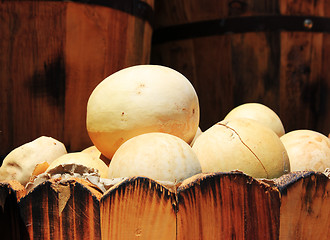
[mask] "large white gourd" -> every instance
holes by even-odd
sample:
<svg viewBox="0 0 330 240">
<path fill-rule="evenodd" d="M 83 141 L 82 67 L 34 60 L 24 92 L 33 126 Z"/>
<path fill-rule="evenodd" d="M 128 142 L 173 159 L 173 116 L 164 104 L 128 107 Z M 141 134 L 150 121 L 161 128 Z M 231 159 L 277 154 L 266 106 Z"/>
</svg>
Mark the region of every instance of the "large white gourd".
<svg viewBox="0 0 330 240">
<path fill-rule="evenodd" d="M 95 146 L 110 160 L 120 145 L 132 137 L 145 133 L 154 132 L 162 132 L 174 135 L 189 143 L 193 140 L 199 124 L 199 104 L 196 92 L 189 80 L 180 73 L 170 68 L 156 65 L 139 65 L 123 69 L 111 75 L 101 82 L 94 90 L 90 96 L 87 108 L 87 129 L 90 137 Z"/>
<path fill-rule="evenodd" d="M 189 145 L 181 139 L 172 135 L 164 133 L 146 133 L 132 138 L 121 145 L 114 155 L 112 160 L 110 163 L 108 177 L 113 178 L 143 176 L 159 181 L 163 181 L 175 183 L 183 181 L 183 180 L 201 172 L 201 167 L 196 155 Z"/>
<path fill-rule="evenodd" d="M 287 153 L 280 139 L 274 131 L 254 120 L 243 118 L 239 118 L 227 121 L 221 121 L 202 133 L 196 140 L 192 147 L 201 163 L 203 172 L 226 172 L 235 170 L 239 170 L 255 178 L 276 178 L 290 171 L 290 166 Z"/>
</svg>

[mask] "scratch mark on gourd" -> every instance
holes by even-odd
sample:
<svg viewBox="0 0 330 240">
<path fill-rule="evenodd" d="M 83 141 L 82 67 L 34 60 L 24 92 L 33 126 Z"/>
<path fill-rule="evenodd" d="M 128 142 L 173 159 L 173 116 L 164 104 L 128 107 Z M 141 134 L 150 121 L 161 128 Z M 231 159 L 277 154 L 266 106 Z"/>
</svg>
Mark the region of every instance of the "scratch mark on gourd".
<svg viewBox="0 0 330 240">
<path fill-rule="evenodd" d="M 268 179 L 269 175 L 265 167 L 262 162 L 258 157 L 252 150 L 242 139 L 238 133 L 237 131 L 230 127 L 226 125 L 221 123 L 217 123 L 217 125 L 220 125 L 225 127 L 231 130 L 237 135 L 239 139 L 246 148 L 254 155 L 261 165 L 264 170 Z"/>
<path fill-rule="evenodd" d="M 144 88 L 145 88 L 145 84 L 144 83 L 140 83 L 138 87 L 137 88 L 137 94 L 140 95 L 141 95 L 143 87 Z"/>
</svg>

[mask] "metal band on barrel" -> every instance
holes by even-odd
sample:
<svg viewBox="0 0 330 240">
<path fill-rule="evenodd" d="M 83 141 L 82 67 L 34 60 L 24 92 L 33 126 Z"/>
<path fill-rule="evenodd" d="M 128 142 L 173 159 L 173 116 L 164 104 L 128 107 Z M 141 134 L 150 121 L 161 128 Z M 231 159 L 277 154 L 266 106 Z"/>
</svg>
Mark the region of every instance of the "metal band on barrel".
<svg viewBox="0 0 330 240">
<path fill-rule="evenodd" d="M 240 17 L 225 18 L 207 21 L 195 22 L 155 29 L 153 35 L 153 43 L 158 44 L 166 42 L 193 38 L 232 33 L 262 32 L 271 31 L 316 32 L 330 33 L 330 18 L 310 16 L 290 16 L 279 15 L 275 16 L 262 16 Z"/>
<path fill-rule="evenodd" d="M 153 21 L 153 13 L 154 15 L 153 9 L 149 4 L 141 0 L 36 0 L 40 2 L 46 1 L 55 2 L 71 2 L 85 4 L 95 5 L 107 7 L 115 9 L 120 11 L 125 12 L 134 16 L 142 19 L 146 21 L 151 25 L 152 25 Z M 30 1 L 32 0 L 1 0 L 4 1 L 12 2 L 16 1 L 19 2 Z"/>
</svg>

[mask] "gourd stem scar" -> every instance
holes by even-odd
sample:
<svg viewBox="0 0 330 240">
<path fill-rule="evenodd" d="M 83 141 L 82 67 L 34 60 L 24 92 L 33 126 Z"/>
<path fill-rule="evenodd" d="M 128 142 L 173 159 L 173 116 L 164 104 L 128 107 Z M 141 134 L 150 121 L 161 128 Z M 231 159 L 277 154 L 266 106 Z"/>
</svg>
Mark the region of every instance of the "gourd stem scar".
<svg viewBox="0 0 330 240">
<path fill-rule="evenodd" d="M 237 135 L 239 139 L 246 148 L 254 155 L 261 165 L 264 170 L 268 179 L 269 175 L 265 167 L 262 162 L 258 157 L 246 143 L 244 143 L 244 142 L 240 136 L 237 131 L 230 127 L 226 125 L 221 123 L 217 123 L 217 125 L 220 125 L 225 127 L 231 130 Z"/>
</svg>

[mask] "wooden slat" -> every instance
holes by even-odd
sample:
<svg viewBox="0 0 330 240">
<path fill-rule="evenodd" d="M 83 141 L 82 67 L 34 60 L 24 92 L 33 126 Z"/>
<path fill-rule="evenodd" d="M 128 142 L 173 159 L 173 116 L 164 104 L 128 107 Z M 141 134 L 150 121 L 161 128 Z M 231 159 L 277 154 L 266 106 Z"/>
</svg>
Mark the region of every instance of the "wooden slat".
<svg viewBox="0 0 330 240">
<path fill-rule="evenodd" d="M 10 181 L 8 182 L 0 182 L 0 233 L 1 239 L 10 239 L 14 240 L 19 239 L 27 239 L 28 235 L 24 224 L 21 218 L 19 208 L 17 202 L 27 193 L 23 185 L 16 181 Z"/>
<path fill-rule="evenodd" d="M 169 240 L 176 239 L 176 229 L 175 196 L 173 192 L 165 187 L 150 179 L 141 177 L 137 177 L 126 180 L 113 187 L 106 192 L 102 198 L 100 203 L 101 219 L 102 239 L 120 240 L 125 239 L 160 239 Z"/>
<path fill-rule="evenodd" d="M 322 70 L 324 53 L 330 52 L 329 48 L 323 48 L 323 33 L 310 33 L 296 32 L 298 33 L 283 32 L 281 35 L 280 86 L 281 103 L 280 116 L 286 120 L 286 128 L 291 130 L 300 129 L 315 129 L 321 131 L 325 134 L 330 131 L 329 127 L 321 128 L 317 124 L 324 125 L 322 119 L 320 122 L 318 116 L 325 116 L 329 109 L 324 109 L 322 102 L 326 89 L 322 87 L 323 77 Z M 288 0 L 290 1 L 280 1 L 280 13 L 286 15 L 305 15 L 324 16 L 327 9 L 324 8 L 324 1 L 319 1 L 299 2 Z M 304 116 L 304 118 L 298 117 L 296 116 Z"/>
<path fill-rule="evenodd" d="M 0 155 L 4 155 L 13 149 L 42 135 L 46 135 L 51 136 L 57 139 L 63 139 L 62 125 L 63 121 L 64 97 L 64 65 L 63 38 L 66 36 L 63 30 L 65 27 L 65 4 L 61 3 L 40 4 L 32 2 L 21 2 L 17 4 L 10 2 L 0 2 L 0 32 L 1 36 L 0 45 L 0 63 L 2 67 L 0 69 L 0 87 L 1 91 L 0 98 L 2 113 L 0 119 L 1 128 L 0 141 L 2 146 Z"/>
<path fill-rule="evenodd" d="M 177 239 L 246 239 L 278 239 L 279 232 L 280 206 L 280 196 L 278 191 L 267 184 L 255 180 L 241 173 L 224 173 L 206 174 L 199 176 L 187 183 L 183 183 L 178 190 Z"/>
<path fill-rule="evenodd" d="M 321 98 L 320 91 L 325 91 L 321 89 L 322 51 L 322 33 L 291 33 L 283 32 L 281 35 L 281 39 L 280 94 L 281 103 L 280 108 L 280 117 L 285 120 L 285 127 L 290 130 L 303 129 L 313 129 L 321 131 L 317 126 L 318 115 L 323 114 L 321 110 L 328 111 L 320 108 Z M 322 129 L 325 133 L 326 129 Z"/>
<path fill-rule="evenodd" d="M 324 240 L 329 239 L 330 233 L 330 179 L 321 173 L 307 172 L 303 173 L 291 173 L 278 179 L 278 185 L 277 185 L 281 192 L 280 228 L 280 232 L 279 239 L 284 240 L 298 240 L 320 239 Z"/>
<path fill-rule="evenodd" d="M 228 96 L 229 97 L 233 98 L 233 107 L 247 102 L 259 102 L 265 104 L 279 114 L 279 107 L 281 100 L 279 97 L 279 75 L 278 68 L 279 70 L 280 51 L 279 34 L 276 32 L 261 32 L 257 33 L 235 34 L 231 36 L 231 53 L 232 63 L 231 70 L 233 73 L 233 78 L 229 80 L 233 82 L 233 94 Z"/>
<path fill-rule="evenodd" d="M 322 173 L 308 172 L 302 172 L 290 173 L 272 181 L 260 181 L 239 172 L 199 174 L 186 180 L 178 187 L 177 191 L 144 177 L 136 177 L 125 180 L 113 187 L 103 194 L 94 188 L 90 183 L 80 179 L 73 179 L 60 183 L 54 180 L 44 182 L 26 195 L 24 187 L 16 182 L 0 182 L 0 234 L 11 239 L 175 239 L 179 240 L 188 239 L 293 239 L 328 239 L 330 232 L 330 201 L 329 197 L 330 187 L 330 179 Z"/>
<path fill-rule="evenodd" d="M 319 114 L 317 120 L 317 125 L 320 126 L 320 129 L 325 129 L 324 132 L 325 135 L 330 137 L 330 128 L 329 124 L 330 120 L 330 116 L 329 112 L 330 106 L 330 99 L 329 95 L 330 83 L 330 72 L 328 67 L 330 64 L 330 34 L 325 34 L 323 35 L 322 56 L 322 70 L 318 92 L 320 101 L 317 109 L 318 109 Z M 329 4 L 329 10 L 330 8 L 330 2 L 328 2 Z"/>
<path fill-rule="evenodd" d="M 57 182 L 53 180 L 47 181 L 39 185 L 20 200 L 19 205 L 21 215 L 30 239 L 101 239 L 99 200 L 102 194 L 89 185 L 86 181 L 76 179 L 63 182 Z"/>
<path fill-rule="evenodd" d="M 305 1 L 285 0 L 279 0 L 279 9 L 281 14 L 286 15 L 292 15 L 313 16 L 329 16 L 330 12 L 325 8 L 327 0 L 315 0 Z"/>
</svg>

